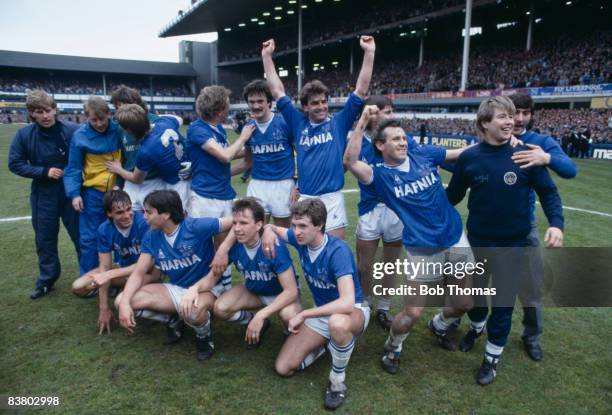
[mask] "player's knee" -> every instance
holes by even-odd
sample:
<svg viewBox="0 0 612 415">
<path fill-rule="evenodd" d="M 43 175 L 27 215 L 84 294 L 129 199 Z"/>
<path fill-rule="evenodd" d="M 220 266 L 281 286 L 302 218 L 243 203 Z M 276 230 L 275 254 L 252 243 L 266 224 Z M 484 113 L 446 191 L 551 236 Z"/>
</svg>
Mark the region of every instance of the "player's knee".
<svg viewBox="0 0 612 415">
<path fill-rule="evenodd" d="M 72 285 L 71 289 L 73 294 L 77 296 L 82 297 L 86 296 L 89 292 L 90 291 L 86 289 L 86 282 L 84 281 L 85 277 L 83 277 L 76 279 L 72 284 Z"/>
<path fill-rule="evenodd" d="M 229 303 L 224 301 L 216 301 L 213 308 L 214 315 L 222 319 L 225 319 L 230 317 L 231 313 L 231 308 Z"/>
<path fill-rule="evenodd" d="M 412 319 L 413 322 L 420 319 L 423 313 L 424 309 L 423 307 L 407 307 L 404 311 L 405 316 L 411 319 Z"/>
<path fill-rule="evenodd" d="M 474 302 L 472 298 L 473 297 L 466 297 L 459 300 L 458 300 L 456 304 L 454 305 L 454 309 L 458 312 L 462 313 L 466 313 L 471 310 L 474 306 Z"/>
<path fill-rule="evenodd" d="M 336 334 L 341 334 L 350 331 L 350 320 L 348 316 L 341 314 L 332 314 L 329 319 L 329 329 L 332 336 Z"/>
<path fill-rule="evenodd" d="M 119 293 L 121 294 L 118 294 L 114 301 L 114 305 L 115 309 L 119 309 L 119 307 L 123 294 L 124 293 Z"/>
<path fill-rule="evenodd" d="M 289 377 L 293 375 L 295 373 L 296 367 L 292 367 L 289 363 L 281 359 L 277 359 L 275 363 L 275 370 L 278 375 L 284 377 Z"/>
<path fill-rule="evenodd" d="M 291 305 L 290 305 L 280 310 L 279 315 L 279 316 L 283 322 L 287 325 L 290 320 L 299 312 L 297 308 Z"/>
</svg>

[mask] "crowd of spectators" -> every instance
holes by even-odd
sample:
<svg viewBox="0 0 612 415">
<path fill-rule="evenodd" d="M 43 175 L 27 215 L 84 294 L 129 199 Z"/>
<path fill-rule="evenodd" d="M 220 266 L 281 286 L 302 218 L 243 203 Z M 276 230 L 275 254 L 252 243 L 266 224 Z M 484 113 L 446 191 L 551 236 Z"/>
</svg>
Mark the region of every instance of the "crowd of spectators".
<svg viewBox="0 0 612 415">
<path fill-rule="evenodd" d="M 470 58 L 467 90 L 486 89 L 506 89 L 511 88 L 599 84 L 612 82 L 612 32 L 607 31 L 580 38 L 565 36 L 536 47 L 527 53 L 522 47 L 475 48 Z M 456 53 L 429 59 L 419 68 L 415 60 L 376 61 L 370 92 L 377 94 L 392 94 L 439 91 L 457 91 L 460 85 L 461 75 L 461 53 Z M 351 74 L 345 69 L 326 68 L 315 72 L 307 72 L 305 82 L 316 78 L 322 81 L 329 87 L 331 96 L 346 96 L 354 87 L 358 73 Z M 297 82 L 295 76 L 283 79 L 289 94 L 297 94 Z"/>
<path fill-rule="evenodd" d="M 359 5 L 357 15 L 354 7 L 348 3 L 344 5 L 336 5 L 345 8 L 341 10 L 333 10 L 333 13 L 319 13 L 314 5 L 312 10 L 306 11 L 304 17 L 305 24 L 309 29 L 303 34 L 303 43 L 306 47 L 353 33 L 366 32 L 370 29 L 376 29 L 382 25 L 391 24 L 453 6 L 464 5 L 465 0 L 386 0 L 384 8 L 377 2 L 363 3 Z M 229 62 L 247 59 L 257 59 L 261 55 L 258 46 L 254 46 L 243 43 L 243 49 L 234 47 L 231 54 L 224 54 L 220 61 Z M 276 51 L 280 52 L 296 48 L 295 36 L 277 37 L 276 42 Z"/>
<path fill-rule="evenodd" d="M 90 95 L 101 95 L 104 93 L 101 79 L 93 80 L 79 80 L 72 77 L 70 79 L 54 78 L 38 78 L 34 76 L 22 77 L 6 77 L 0 75 L 0 91 L 5 92 L 20 92 L 24 93 L 29 90 L 38 89 L 42 89 L 50 93 Z M 175 97 L 192 96 L 194 95 L 187 85 L 179 81 L 160 79 L 153 79 L 153 96 L 171 96 Z M 151 86 L 148 80 L 134 80 L 130 79 L 129 81 L 115 80 L 111 80 L 107 82 L 107 95 L 115 87 L 123 83 L 125 83 L 138 90 L 144 96 L 151 96 Z"/>
</svg>

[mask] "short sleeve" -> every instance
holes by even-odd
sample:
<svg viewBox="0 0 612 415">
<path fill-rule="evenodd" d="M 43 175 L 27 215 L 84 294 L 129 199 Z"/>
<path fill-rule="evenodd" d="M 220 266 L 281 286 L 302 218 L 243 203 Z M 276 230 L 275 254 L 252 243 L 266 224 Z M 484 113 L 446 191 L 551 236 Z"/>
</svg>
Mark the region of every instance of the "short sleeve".
<svg viewBox="0 0 612 415">
<path fill-rule="evenodd" d="M 288 229 L 287 232 L 287 242 L 292 246 L 299 249 L 299 245 L 295 236 L 293 229 Z"/>
<path fill-rule="evenodd" d="M 292 266 L 292 261 L 289 253 L 287 248 L 285 244 L 281 242 L 281 243 L 276 249 L 276 253 L 274 263 L 274 267 L 273 271 L 277 274 L 284 272 Z"/>
<path fill-rule="evenodd" d="M 112 241 L 107 232 L 108 228 L 108 221 L 104 221 L 98 228 L 97 248 L 99 253 L 112 253 Z"/>
<path fill-rule="evenodd" d="M 205 129 L 201 126 L 194 126 L 189 129 L 188 136 L 188 140 L 196 144 L 200 147 L 207 143 L 210 139 L 214 139 L 214 133 L 210 130 Z"/>
<path fill-rule="evenodd" d="M 193 230 L 195 234 L 204 239 L 207 239 L 216 235 L 220 233 L 221 229 L 221 219 L 217 218 L 196 218 L 194 221 L 194 228 Z"/>
<path fill-rule="evenodd" d="M 429 145 L 425 145 L 418 148 L 424 156 L 432 161 L 433 164 L 437 166 L 441 165 L 446 159 L 446 149 L 442 147 L 435 146 Z"/>
<path fill-rule="evenodd" d="M 281 113 L 286 123 L 289 127 L 293 133 L 299 126 L 300 121 L 304 118 L 304 115 L 293 106 L 290 96 L 283 96 L 278 100 L 276 104 L 277 108 Z"/>
<path fill-rule="evenodd" d="M 149 230 L 145 234 L 142 240 L 141 245 L 141 253 L 148 254 L 152 256 L 153 257 L 155 257 L 154 252 L 155 251 L 153 245 L 153 231 Z"/>
<path fill-rule="evenodd" d="M 342 245 L 334 252 L 333 259 L 330 263 L 332 274 L 336 280 L 341 277 L 347 275 L 353 275 L 355 271 L 354 261 L 350 250 L 347 245 Z"/>
</svg>

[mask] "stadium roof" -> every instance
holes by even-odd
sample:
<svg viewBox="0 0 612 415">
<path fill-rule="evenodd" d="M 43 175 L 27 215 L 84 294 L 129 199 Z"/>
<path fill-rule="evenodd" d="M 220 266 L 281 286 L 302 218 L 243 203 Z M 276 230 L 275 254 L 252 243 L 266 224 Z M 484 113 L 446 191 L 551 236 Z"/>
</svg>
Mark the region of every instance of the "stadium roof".
<svg viewBox="0 0 612 415">
<path fill-rule="evenodd" d="M 178 63 L 116 59 L 96 58 L 73 56 L 21 52 L 0 50 L 0 66 L 22 68 L 86 72 L 103 73 L 131 74 L 161 76 L 195 77 L 197 75 L 192 65 L 185 63 Z"/>
<path fill-rule="evenodd" d="M 225 27 L 243 19 L 249 18 L 263 10 L 271 9 L 280 2 L 276 0 L 195 0 L 187 11 L 177 16 L 159 32 L 159 37 L 166 37 L 220 31 Z"/>
</svg>

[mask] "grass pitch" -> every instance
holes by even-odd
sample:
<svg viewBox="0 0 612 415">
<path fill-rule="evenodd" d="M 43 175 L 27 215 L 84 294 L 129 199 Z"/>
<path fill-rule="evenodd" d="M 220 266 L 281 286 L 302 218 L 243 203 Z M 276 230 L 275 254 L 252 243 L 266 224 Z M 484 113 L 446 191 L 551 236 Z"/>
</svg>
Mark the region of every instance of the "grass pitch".
<svg viewBox="0 0 612 415">
<path fill-rule="evenodd" d="M 280 326 L 276 320 L 259 350 L 247 352 L 242 342 L 243 326 L 218 323 L 215 331 L 216 353 L 211 361 L 201 364 L 195 359 L 192 335 L 173 347 L 161 345 L 165 332 L 163 326 L 139 327 L 134 335 L 129 335 L 116 325 L 111 335 L 98 337 L 95 326 L 98 311 L 97 300 L 83 300 L 70 295 L 71 281 L 78 276 L 76 257 L 65 231 L 61 231 L 60 244 L 63 272 L 52 294 L 33 302 L 28 296 L 34 284 L 37 268 L 33 231 L 29 220 L 12 222 L 0 222 L 0 238 L 2 274 L 0 284 L 2 318 L 1 323 L 0 394 L 15 396 L 60 396 L 60 413 L 233 413 L 311 413 L 323 411 L 323 395 L 330 366 L 330 356 L 325 356 L 304 372 L 289 379 L 280 378 L 273 373 L 273 363 L 282 341 Z M 367 332 L 359 341 L 347 371 L 348 398 L 340 413 L 472 413 L 603 414 L 612 412 L 612 313 L 610 308 L 548 308 L 544 310 L 545 332 L 541 342 L 546 356 L 540 364 L 530 361 L 522 350 L 520 340 L 522 311 L 516 311 L 511 335 L 499 367 L 497 380 L 485 389 L 475 384 L 474 375 L 481 361 L 485 342 L 481 339 L 471 353 L 447 352 L 440 349 L 424 325 L 435 310 L 431 309 L 406 340 L 399 373 L 393 377 L 380 368 L 380 356 L 386 333 L 372 321 Z M 565 206 L 612 213 L 612 162 L 587 160 L 578 162 L 579 177 L 570 181 L 556 178 Z M 18 126 L 0 126 L 0 155 L 5 162 L 0 167 L 1 193 L 0 218 L 29 216 L 29 181 L 10 174 L 6 165 L 9 143 Z M 565 210 L 567 247 L 612 246 L 612 218 L 583 212 Z M 347 241 L 353 248 L 358 193 L 346 193 L 346 203 L 349 215 Z M 236 177 L 233 182 L 239 195 L 245 195 L 246 186 Z M 345 189 L 357 188 L 355 180 L 348 174 Z M 545 218 L 538 208 L 538 222 L 544 231 Z M 307 307 L 312 302 L 306 289 L 302 298 Z M 465 221 L 465 202 L 459 208 Z"/>
</svg>

